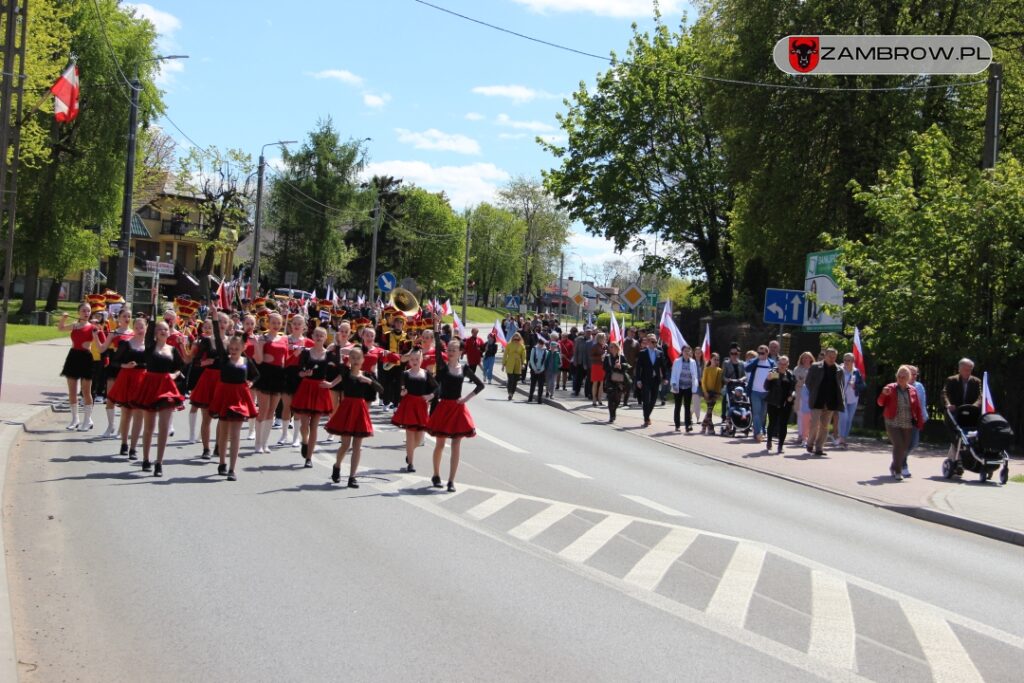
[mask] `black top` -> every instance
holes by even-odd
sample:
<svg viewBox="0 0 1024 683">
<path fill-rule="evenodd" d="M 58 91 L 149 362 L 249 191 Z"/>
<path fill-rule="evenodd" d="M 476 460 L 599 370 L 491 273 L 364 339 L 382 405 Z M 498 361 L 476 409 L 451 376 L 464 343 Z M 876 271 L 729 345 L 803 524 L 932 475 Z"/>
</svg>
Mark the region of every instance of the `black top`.
<svg viewBox="0 0 1024 683">
<path fill-rule="evenodd" d="M 219 368 L 221 382 L 227 384 L 242 384 L 248 381 L 254 382 L 258 380 L 259 374 L 256 363 L 243 354 L 240 357 L 241 365 L 236 365 L 232 363 L 223 344 L 223 338 L 220 332 L 218 320 L 214 319 L 212 323 L 214 328 L 213 341 L 214 356 L 216 360 L 215 366 Z"/>
<path fill-rule="evenodd" d="M 787 369 L 785 372 L 778 372 L 778 379 L 768 379 L 765 384 L 766 389 L 768 394 L 766 398 L 768 405 L 779 407 L 783 406 L 794 401 L 795 395 L 796 378 L 793 372 Z"/>
<path fill-rule="evenodd" d="M 217 351 L 213 337 L 200 337 L 197 345 L 198 349 L 193 359 L 193 366 L 201 370 L 210 369 L 216 370 L 220 368 L 220 355 Z M 211 359 L 214 361 L 212 365 L 203 366 L 201 362 L 207 359 Z"/>
<path fill-rule="evenodd" d="M 496 341 L 488 339 L 485 344 L 484 357 L 495 357 L 498 349 L 498 344 Z"/>
<path fill-rule="evenodd" d="M 413 377 L 408 369 L 402 373 L 401 386 L 406 389 L 408 393 L 414 396 L 423 396 L 432 394 L 439 384 L 430 373 L 424 372 L 425 377 Z"/>
<path fill-rule="evenodd" d="M 461 398 L 463 385 L 467 378 L 475 384 L 474 395 L 479 393 L 485 389 L 484 383 L 464 364 L 459 365 L 461 372 L 454 374 L 450 371 L 448 364 L 439 360 L 436 365 L 437 380 L 440 387 L 440 398 L 453 400 Z M 443 347 L 441 340 L 437 338 L 435 346 L 436 359 L 442 359 Z"/>
<path fill-rule="evenodd" d="M 823 366 L 823 375 L 818 393 L 812 409 L 821 409 L 838 410 L 840 405 L 844 400 L 840 395 L 839 386 L 837 382 L 836 373 L 840 371 L 838 365 L 834 364 L 830 365 L 826 363 Z"/>
<path fill-rule="evenodd" d="M 129 341 L 124 343 L 119 344 L 111 363 L 114 367 L 120 367 L 129 362 L 135 362 L 137 368 L 146 368 L 146 352 L 145 347 L 140 350 L 135 350 Z"/>
<path fill-rule="evenodd" d="M 363 376 L 368 378 L 372 381 L 368 383 L 361 382 L 351 374 L 351 369 L 347 366 L 343 365 L 338 368 L 338 373 L 341 378 L 340 385 L 343 393 L 346 398 L 362 398 L 363 400 L 370 401 L 374 400 L 376 393 L 383 393 L 383 387 L 369 374 L 363 373 Z"/>
<path fill-rule="evenodd" d="M 156 352 L 155 347 L 147 348 L 145 365 L 148 372 L 153 373 L 172 373 L 179 372 L 184 365 L 183 359 L 175 346 L 165 345 L 171 352 L 169 356 Z"/>
<path fill-rule="evenodd" d="M 605 372 L 606 382 L 616 384 L 611 377 L 611 373 L 614 371 L 623 373 L 623 378 L 622 382 L 632 382 L 632 367 L 627 361 L 625 354 L 620 353 L 617 357 L 611 354 L 606 354 L 603 360 L 603 367 Z"/>
<path fill-rule="evenodd" d="M 326 352 L 323 358 L 317 359 L 312 358 L 311 349 L 308 348 L 303 350 L 300 356 L 298 366 L 300 372 L 311 372 L 311 375 L 303 375 L 303 377 L 315 380 L 322 381 L 332 379 L 337 376 L 337 372 L 331 364 L 335 362 L 330 352 Z M 333 378 L 328 376 L 333 374 Z"/>
</svg>

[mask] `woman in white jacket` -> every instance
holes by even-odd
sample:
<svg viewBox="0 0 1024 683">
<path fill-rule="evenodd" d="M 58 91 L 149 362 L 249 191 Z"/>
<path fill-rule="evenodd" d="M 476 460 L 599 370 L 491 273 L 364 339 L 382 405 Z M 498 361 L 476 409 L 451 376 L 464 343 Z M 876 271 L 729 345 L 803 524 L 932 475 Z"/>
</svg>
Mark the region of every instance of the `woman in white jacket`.
<svg viewBox="0 0 1024 683">
<path fill-rule="evenodd" d="M 683 346 L 681 356 L 674 361 L 671 371 L 670 385 L 674 398 L 674 415 L 675 431 L 681 431 L 680 412 L 684 408 L 686 433 L 692 432 L 692 423 L 691 408 L 693 395 L 701 396 L 700 379 L 696 362 L 692 357 L 692 349 L 688 346 Z"/>
</svg>

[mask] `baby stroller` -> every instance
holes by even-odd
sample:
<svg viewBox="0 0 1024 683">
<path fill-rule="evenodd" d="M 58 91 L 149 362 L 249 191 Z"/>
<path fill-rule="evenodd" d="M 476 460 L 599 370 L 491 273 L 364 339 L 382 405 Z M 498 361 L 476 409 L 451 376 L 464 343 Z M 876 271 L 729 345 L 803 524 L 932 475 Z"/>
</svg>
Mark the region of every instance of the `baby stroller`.
<svg viewBox="0 0 1024 683">
<path fill-rule="evenodd" d="M 1009 477 L 1007 449 L 1012 445 L 1014 435 L 1009 423 L 998 413 L 981 414 L 981 408 L 975 405 L 962 405 L 954 410 L 949 410 L 947 414 L 952 440 L 949 452 L 942 464 L 942 474 L 947 479 L 962 475 L 965 470 L 978 474 L 982 482 L 986 481 L 999 469 L 1000 484 L 1006 485 Z"/>
<path fill-rule="evenodd" d="M 752 426 L 752 416 L 751 403 L 740 381 L 730 380 L 722 397 L 726 402 L 726 418 L 721 429 L 721 436 L 736 436 L 738 432 L 742 432 L 744 436 L 749 436 Z"/>
</svg>

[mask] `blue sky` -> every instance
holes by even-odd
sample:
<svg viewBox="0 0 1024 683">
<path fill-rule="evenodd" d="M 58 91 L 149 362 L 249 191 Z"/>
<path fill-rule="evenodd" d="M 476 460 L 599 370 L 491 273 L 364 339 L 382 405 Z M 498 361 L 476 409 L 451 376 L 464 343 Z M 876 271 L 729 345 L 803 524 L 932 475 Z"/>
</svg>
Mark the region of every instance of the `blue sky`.
<svg viewBox="0 0 1024 683">
<path fill-rule="evenodd" d="M 561 99 L 576 90 L 580 81 L 591 83 L 604 66 L 599 61 L 538 45 L 444 14 L 410 0 L 295 0 L 289 3 L 263 1 L 155 0 L 149 4 L 133 3 L 139 13 L 151 19 L 161 35 L 160 52 L 189 54 L 188 60 L 167 63 L 161 77 L 169 117 L 198 144 L 242 148 L 257 157 L 262 144 L 279 140 L 302 140 L 318 119 L 330 116 L 344 137 L 369 138 L 370 172 L 391 174 L 431 190 L 444 190 L 457 209 L 491 199 L 496 188 L 515 175 L 537 177 L 554 162 L 533 140 L 538 135 L 559 136 L 555 114 L 565 108 Z M 435 4 L 494 24 L 594 53 L 622 52 L 630 39 L 633 20 L 643 27 L 652 25 L 651 0 L 435 0 Z M 614 256 L 610 243 L 576 229 L 571 243 L 570 272 Z M 661 0 L 664 21 L 676 26 L 686 4 L 681 0 Z M 183 135 L 162 121 L 168 133 L 187 145 Z M 268 159 L 280 155 L 267 148 Z"/>
</svg>

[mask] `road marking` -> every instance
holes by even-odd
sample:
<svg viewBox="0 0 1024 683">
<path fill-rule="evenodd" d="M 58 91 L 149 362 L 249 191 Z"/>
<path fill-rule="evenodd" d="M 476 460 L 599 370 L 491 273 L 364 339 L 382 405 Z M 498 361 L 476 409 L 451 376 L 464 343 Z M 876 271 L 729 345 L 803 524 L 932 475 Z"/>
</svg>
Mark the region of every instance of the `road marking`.
<svg viewBox="0 0 1024 683">
<path fill-rule="evenodd" d="M 500 511 L 517 500 L 519 498 L 514 494 L 507 493 L 503 494 L 497 494 L 492 496 L 486 500 L 466 511 L 466 515 L 478 520 L 482 520 Z"/>
<path fill-rule="evenodd" d="M 765 556 L 765 550 L 752 544 L 740 542 L 737 546 L 731 559 L 706 610 L 707 614 L 738 628 L 744 627 L 749 604 L 755 589 Z"/>
<path fill-rule="evenodd" d="M 614 537 L 632 523 L 631 519 L 623 516 L 612 514 L 593 527 L 560 552 L 559 555 L 565 559 L 577 562 L 584 563 Z"/>
<path fill-rule="evenodd" d="M 901 605 L 920 645 L 931 670 L 935 683 L 979 681 L 983 680 L 966 651 L 947 621 L 934 611 L 915 603 L 905 603 Z"/>
<path fill-rule="evenodd" d="M 645 590 L 654 591 L 672 565 L 689 547 L 699 534 L 689 529 L 678 528 L 671 531 L 643 557 L 636 564 L 624 578 L 624 580 Z"/>
<path fill-rule="evenodd" d="M 528 451 L 522 449 L 485 432 L 477 428 L 476 434 L 480 437 L 493 443 L 498 446 L 517 454 L 528 454 Z"/>
<path fill-rule="evenodd" d="M 573 506 L 562 503 L 555 503 L 545 508 L 510 531 L 509 534 L 518 539 L 525 541 L 530 541 L 567 516 L 574 510 Z"/>
<path fill-rule="evenodd" d="M 591 479 L 591 477 L 571 468 L 561 465 L 548 463 L 547 466 L 552 468 L 569 476 L 579 479 Z"/>
<path fill-rule="evenodd" d="M 654 510 L 670 516 L 681 517 L 690 517 L 685 513 L 681 512 L 641 496 L 625 494 L 621 494 L 624 498 L 645 506 Z"/>
<path fill-rule="evenodd" d="M 838 668 L 855 671 L 856 659 L 856 630 L 851 602 L 846 581 L 834 574 L 817 570 L 811 570 L 811 599 L 812 597 L 809 655 Z"/>
</svg>

